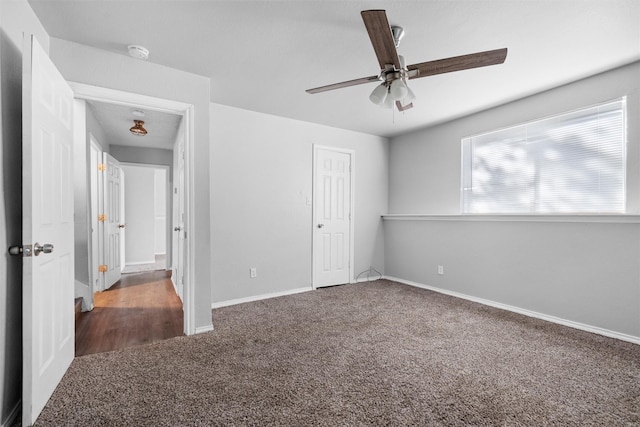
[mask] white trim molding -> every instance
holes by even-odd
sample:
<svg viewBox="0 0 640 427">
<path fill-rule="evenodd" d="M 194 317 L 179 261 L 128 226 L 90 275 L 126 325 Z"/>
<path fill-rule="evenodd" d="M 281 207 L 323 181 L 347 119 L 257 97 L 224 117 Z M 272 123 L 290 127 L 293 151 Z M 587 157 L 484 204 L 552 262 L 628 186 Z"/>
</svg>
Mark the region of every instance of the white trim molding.
<svg viewBox="0 0 640 427">
<path fill-rule="evenodd" d="M 286 291 L 278 292 L 247 297 L 217 302 L 213 302 L 210 307 L 213 309 L 219 308 L 245 303 L 258 301 L 278 297 L 296 294 L 311 291 L 314 289 L 311 287 L 305 287 L 303 288 L 299 288 Z"/>
<path fill-rule="evenodd" d="M 195 328 L 194 334 L 199 334 L 213 331 L 214 329 L 213 324 L 211 324 L 207 325 L 198 327 Z"/>
<path fill-rule="evenodd" d="M 630 335 L 594 326 L 572 321 L 549 315 L 493 301 L 464 294 L 411 281 L 391 276 L 385 276 L 382 278 L 392 281 L 423 289 L 429 290 L 462 299 L 497 308 L 554 323 L 580 330 L 640 345 L 640 337 Z"/>
<path fill-rule="evenodd" d="M 441 215 L 433 214 L 385 214 L 381 216 L 383 220 L 420 221 L 464 221 L 497 222 L 557 222 L 580 223 L 640 223 L 640 215 L 636 214 L 555 214 L 535 215 L 523 214 L 519 215 L 513 214 L 445 214 Z"/>
</svg>

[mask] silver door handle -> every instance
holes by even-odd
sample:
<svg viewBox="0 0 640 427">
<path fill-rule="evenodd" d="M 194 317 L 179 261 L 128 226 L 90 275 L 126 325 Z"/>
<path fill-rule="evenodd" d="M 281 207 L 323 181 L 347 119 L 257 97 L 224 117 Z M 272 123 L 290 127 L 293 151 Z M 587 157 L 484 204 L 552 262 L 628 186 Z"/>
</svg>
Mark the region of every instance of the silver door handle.
<svg viewBox="0 0 640 427">
<path fill-rule="evenodd" d="M 33 247 L 33 252 L 35 256 L 37 256 L 41 253 L 46 253 L 44 254 L 52 253 L 54 248 L 55 247 L 51 244 L 47 244 L 41 245 L 39 243 L 35 243 Z"/>
<path fill-rule="evenodd" d="M 118 228 L 124 229 L 122 228 L 125 228 L 126 224 L 120 224 L 119 223 Z"/>
<path fill-rule="evenodd" d="M 175 226 L 177 227 L 174 227 L 174 231 L 180 231 L 183 229 L 179 226 Z"/>
<path fill-rule="evenodd" d="M 317 227 L 319 228 L 323 228 L 324 226 L 324 224 L 318 224 Z"/>
</svg>

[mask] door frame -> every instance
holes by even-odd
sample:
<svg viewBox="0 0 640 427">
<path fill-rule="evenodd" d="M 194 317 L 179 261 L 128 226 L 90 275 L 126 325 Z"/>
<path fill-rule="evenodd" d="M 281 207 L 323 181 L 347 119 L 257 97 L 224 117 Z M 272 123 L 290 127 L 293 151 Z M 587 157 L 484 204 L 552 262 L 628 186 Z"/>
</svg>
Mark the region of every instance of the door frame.
<svg viewBox="0 0 640 427">
<path fill-rule="evenodd" d="M 98 220 L 98 212 L 102 212 L 103 194 L 102 176 L 96 172 L 98 164 L 102 163 L 103 151 L 102 146 L 92 133 L 89 132 L 89 162 L 92 162 L 92 152 L 95 151 L 96 155 L 96 164 L 90 164 L 88 167 L 92 169 L 88 185 L 89 191 L 88 203 L 89 201 L 90 230 L 93 229 L 95 234 L 95 242 L 93 232 L 89 235 L 90 262 L 91 270 L 89 273 L 91 296 L 91 306 L 93 310 L 93 293 L 105 290 L 105 280 L 104 275 L 98 273 L 98 268 L 104 252 L 103 235 L 103 223 Z M 93 213 L 93 198 L 96 197 L 96 211 Z M 93 188 L 95 183 L 95 189 Z"/>
<path fill-rule="evenodd" d="M 165 212 L 167 220 L 165 227 L 165 247 L 168 248 L 172 243 L 172 235 L 171 231 L 173 226 L 173 219 L 170 220 L 169 210 L 172 206 L 171 199 L 172 193 L 171 176 L 171 167 L 167 165 L 127 162 L 120 162 L 121 166 L 137 168 L 142 168 L 165 171 Z M 172 250 L 166 252 L 171 255 L 171 258 L 167 257 L 166 261 L 165 270 L 171 270 L 171 268 L 167 268 L 174 255 Z M 126 267 L 126 260 L 123 264 L 123 268 Z M 126 208 L 124 204 L 121 205 Z M 125 193 L 126 191 L 126 185 L 125 188 Z"/>
<path fill-rule="evenodd" d="M 184 183 L 185 199 L 185 232 L 192 233 L 191 224 L 195 224 L 195 209 L 194 204 L 195 200 L 194 189 L 195 178 L 194 173 L 194 154 L 195 139 L 194 106 L 187 103 L 96 86 L 75 82 L 68 82 L 74 93 L 74 98 L 121 105 L 133 108 L 161 111 L 179 115 L 183 117 L 184 122 L 185 174 L 186 179 Z M 194 258 L 195 250 L 194 239 L 186 239 L 185 249 L 184 294 L 183 306 L 184 314 L 184 335 L 192 335 L 196 333 L 195 320 L 195 285 L 192 280 L 195 272 L 195 262 Z"/>
<path fill-rule="evenodd" d="M 349 227 L 349 248 L 349 283 L 355 283 L 354 276 L 354 258 L 355 250 L 354 251 L 355 224 L 355 150 L 343 148 L 313 144 L 312 169 L 312 221 L 311 228 L 312 240 L 311 277 L 312 289 L 317 289 L 316 278 L 316 253 L 316 238 L 315 225 L 317 224 L 316 211 L 318 193 L 316 189 L 317 179 L 317 168 L 316 164 L 319 150 L 324 150 L 347 154 L 350 156 L 350 211 L 351 215 Z"/>
</svg>

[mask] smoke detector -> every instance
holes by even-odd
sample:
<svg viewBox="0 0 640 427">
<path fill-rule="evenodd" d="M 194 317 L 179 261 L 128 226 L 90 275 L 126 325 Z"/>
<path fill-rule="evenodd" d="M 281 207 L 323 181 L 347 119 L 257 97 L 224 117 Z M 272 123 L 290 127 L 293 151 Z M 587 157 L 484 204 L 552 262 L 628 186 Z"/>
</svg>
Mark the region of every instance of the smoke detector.
<svg viewBox="0 0 640 427">
<path fill-rule="evenodd" d="M 134 58 L 146 60 L 149 56 L 149 50 L 142 46 L 138 45 L 129 45 L 128 48 L 129 55 Z"/>
</svg>

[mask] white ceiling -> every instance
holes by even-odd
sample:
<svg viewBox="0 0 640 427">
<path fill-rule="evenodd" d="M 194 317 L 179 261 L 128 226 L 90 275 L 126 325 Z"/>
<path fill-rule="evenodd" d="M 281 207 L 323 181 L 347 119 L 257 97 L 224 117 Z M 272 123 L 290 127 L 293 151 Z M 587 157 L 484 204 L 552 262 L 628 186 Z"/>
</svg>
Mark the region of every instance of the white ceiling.
<svg viewBox="0 0 640 427">
<path fill-rule="evenodd" d="M 111 145 L 133 146 L 145 148 L 156 148 L 172 150 L 178 131 L 182 116 L 153 110 L 143 110 L 144 117 L 136 116 L 133 112 L 138 109 L 120 105 L 91 101 L 87 101 L 88 107 L 104 131 L 107 142 Z M 134 124 L 133 120 L 144 120 L 144 128 L 149 132 L 144 137 L 131 134 L 129 130 Z"/>
<path fill-rule="evenodd" d="M 268 1 L 192 1 L 182 0 L 146 1 L 28 0 L 50 35 L 126 55 L 127 44 L 141 44 L 151 51 L 148 61 L 211 77 L 211 102 L 377 135 L 392 136 L 445 121 L 516 99 L 640 59 L 640 0 L 456 0 L 334 1 L 330 0 Z M 506 61 L 500 65 L 411 80 L 410 86 L 417 96 L 413 109 L 400 113 L 382 109 L 372 104 L 367 97 L 376 85 L 368 84 L 312 95 L 305 92 L 308 88 L 378 74 L 377 61 L 359 12 L 366 9 L 385 9 L 390 23 L 402 25 L 406 32 L 399 49 L 409 64 L 504 47 L 510 49 Z"/>
</svg>

